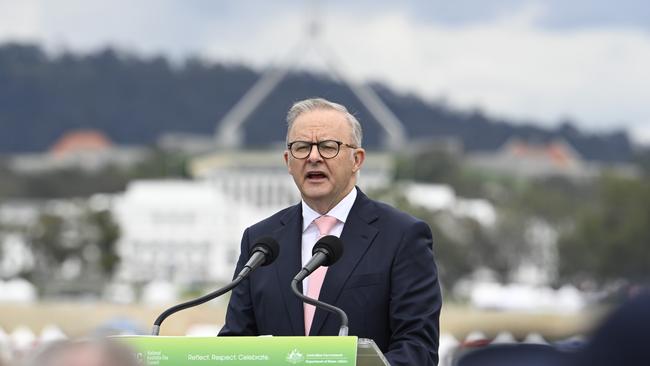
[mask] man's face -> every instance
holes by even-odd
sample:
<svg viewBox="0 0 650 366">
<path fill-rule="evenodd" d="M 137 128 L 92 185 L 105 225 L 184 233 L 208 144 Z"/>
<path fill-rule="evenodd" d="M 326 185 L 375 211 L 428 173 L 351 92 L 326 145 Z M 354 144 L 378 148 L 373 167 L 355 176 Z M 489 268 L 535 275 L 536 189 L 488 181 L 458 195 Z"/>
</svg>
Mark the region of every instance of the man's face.
<svg viewBox="0 0 650 366">
<path fill-rule="evenodd" d="M 365 151 L 360 148 L 353 149 L 342 144 L 338 155 L 330 159 L 325 159 L 321 157 L 316 146 L 313 146 L 309 156 L 304 159 L 295 159 L 288 150 L 284 152 L 284 158 L 289 171 L 301 193 L 302 197 L 309 206 L 323 215 L 337 204 L 356 185 L 356 174 L 363 163 L 365 156 Z M 344 114 L 338 111 L 325 109 L 306 112 L 297 117 L 289 134 L 288 142 L 299 141 L 318 142 L 326 140 L 335 140 L 354 146 L 352 139 L 352 129 Z"/>
</svg>

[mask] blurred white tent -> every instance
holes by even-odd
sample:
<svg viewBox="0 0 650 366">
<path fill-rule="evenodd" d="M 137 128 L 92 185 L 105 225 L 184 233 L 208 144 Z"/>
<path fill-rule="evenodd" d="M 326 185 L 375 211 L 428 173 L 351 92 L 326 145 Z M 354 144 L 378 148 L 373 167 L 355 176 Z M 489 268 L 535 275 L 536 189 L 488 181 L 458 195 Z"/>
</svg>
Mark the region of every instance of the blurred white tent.
<svg viewBox="0 0 650 366">
<path fill-rule="evenodd" d="M 39 338 L 39 343 L 43 344 L 44 343 L 48 343 L 66 339 L 69 338 L 65 334 L 57 325 L 53 324 L 47 324 L 41 331 Z"/>
<path fill-rule="evenodd" d="M 497 334 L 491 343 L 498 344 L 504 344 L 515 343 L 516 341 L 515 337 L 511 333 L 506 331 L 502 331 Z"/>
<path fill-rule="evenodd" d="M 526 336 L 526 337 L 523 342 L 524 343 L 537 344 L 548 344 L 548 343 L 541 334 L 537 333 L 531 333 Z"/>
<path fill-rule="evenodd" d="M 11 346 L 15 352 L 23 353 L 31 349 L 35 346 L 37 339 L 35 335 L 29 327 L 22 325 L 17 327 L 11 332 L 10 336 Z"/>
<path fill-rule="evenodd" d="M 10 337 L 1 326 L 0 329 L 0 362 L 3 360 L 8 360 L 11 354 L 11 344 Z"/>
<path fill-rule="evenodd" d="M 216 336 L 221 329 L 223 325 L 200 323 L 202 324 L 194 324 L 189 327 L 186 332 L 186 336 L 202 336 L 206 337 L 211 336 Z"/>
<path fill-rule="evenodd" d="M 586 304 L 584 297 L 577 289 L 571 286 L 565 286 L 557 290 L 543 286 L 536 286 L 521 284 L 510 284 L 504 285 L 494 282 L 477 282 L 470 285 L 469 294 L 470 303 L 477 308 L 516 311 L 539 311 L 562 312 L 576 312 L 582 310 Z"/>
<path fill-rule="evenodd" d="M 6 345 L 9 344 L 10 340 L 10 337 L 2 327 L 0 327 L 0 348 L 1 348 Z"/>
<path fill-rule="evenodd" d="M 32 303 L 37 300 L 37 291 L 35 286 L 26 280 L 21 278 L 16 278 L 5 282 L 0 280 L 0 302 Z"/>
<path fill-rule="evenodd" d="M 481 331 L 471 331 L 466 337 L 464 341 L 464 343 L 471 343 L 488 339 L 486 335 Z"/>
<path fill-rule="evenodd" d="M 453 188 L 450 185 L 408 182 L 404 187 L 403 191 L 408 201 L 412 204 L 423 207 L 432 211 L 438 211 L 443 210 L 448 211 L 458 217 L 467 217 L 475 220 L 485 227 L 492 227 L 495 225 L 497 218 L 496 210 L 490 202 L 484 199 L 468 199 L 457 196 Z"/>
<path fill-rule="evenodd" d="M 440 363 L 440 365 L 446 365 L 450 364 L 452 354 L 454 350 L 458 347 L 460 343 L 452 334 L 448 333 L 441 333 L 439 340 L 439 347 L 438 351 Z"/>
<path fill-rule="evenodd" d="M 152 281 L 143 287 L 141 302 L 148 305 L 160 305 L 169 304 L 177 302 L 179 297 L 177 288 L 169 282 L 163 281 Z"/>
<path fill-rule="evenodd" d="M 113 283 L 108 285 L 107 285 L 104 291 L 103 296 L 104 299 L 112 303 L 123 304 L 133 304 L 136 300 L 136 293 L 134 289 L 131 285 L 124 283 Z"/>
</svg>

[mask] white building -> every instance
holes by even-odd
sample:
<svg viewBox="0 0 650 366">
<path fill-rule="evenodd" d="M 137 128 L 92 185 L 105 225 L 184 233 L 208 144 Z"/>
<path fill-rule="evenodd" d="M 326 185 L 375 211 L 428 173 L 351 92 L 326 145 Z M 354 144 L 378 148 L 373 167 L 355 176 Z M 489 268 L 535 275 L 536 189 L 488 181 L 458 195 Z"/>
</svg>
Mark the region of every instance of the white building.
<svg viewBox="0 0 650 366">
<path fill-rule="evenodd" d="M 470 218 L 475 220 L 485 227 L 494 227 L 497 219 L 497 212 L 493 205 L 486 199 L 470 199 L 458 197 L 451 186 L 443 184 L 436 184 L 409 182 L 403 184 L 403 192 L 407 200 L 413 205 L 420 206 L 431 211 L 448 211 L 456 216 Z"/>
<path fill-rule="evenodd" d="M 121 229 L 121 236 L 117 246 L 121 261 L 116 276 L 117 281 L 136 282 L 145 282 L 153 280 L 166 280 L 178 283 L 203 283 L 207 281 L 226 282 L 231 279 L 238 254 L 241 235 L 245 227 L 266 216 L 269 212 L 226 194 L 213 184 L 207 181 L 156 180 L 131 182 L 124 194 L 116 199 L 114 210 L 115 218 Z"/>
<path fill-rule="evenodd" d="M 13 278 L 22 272 L 31 269 L 34 263 L 34 259 L 29 247 L 25 233 L 26 228 L 33 226 L 38 220 L 40 205 L 34 202 L 28 201 L 11 201 L 9 202 L 0 202 L 0 278 L 6 279 Z"/>
<path fill-rule="evenodd" d="M 164 280 L 182 284 L 212 282 L 226 282 L 231 280 L 240 248 L 240 242 L 244 229 L 282 209 L 300 202 L 300 195 L 282 160 L 282 153 L 274 151 L 227 151 L 206 156 L 193 161 L 191 170 L 197 180 L 162 180 L 136 181 L 129 184 L 125 193 L 117 198 L 114 207 L 115 219 L 121 230 L 121 237 L 117 247 L 121 262 L 116 275 L 116 281 L 133 282 L 145 282 L 153 280 Z M 363 169 L 359 182 L 361 187 L 367 189 L 379 186 L 389 181 L 388 169 L 390 160 L 380 158 Z"/>
</svg>

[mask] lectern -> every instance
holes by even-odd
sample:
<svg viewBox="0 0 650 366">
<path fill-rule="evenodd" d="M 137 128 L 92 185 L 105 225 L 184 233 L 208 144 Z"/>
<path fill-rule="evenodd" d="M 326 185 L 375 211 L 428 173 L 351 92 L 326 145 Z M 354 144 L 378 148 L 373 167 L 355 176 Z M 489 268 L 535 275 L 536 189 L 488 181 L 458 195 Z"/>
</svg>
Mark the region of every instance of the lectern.
<svg viewBox="0 0 650 366">
<path fill-rule="evenodd" d="M 131 347 L 142 364 L 148 366 L 169 366 L 254 365 L 258 366 L 269 365 L 287 365 L 291 366 L 310 365 L 380 366 L 389 365 L 382 353 L 372 340 L 350 336 L 276 337 L 271 336 L 249 337 L 189 337 L 167 336 L 118 336 L 112 338 Z"/>
</svg>

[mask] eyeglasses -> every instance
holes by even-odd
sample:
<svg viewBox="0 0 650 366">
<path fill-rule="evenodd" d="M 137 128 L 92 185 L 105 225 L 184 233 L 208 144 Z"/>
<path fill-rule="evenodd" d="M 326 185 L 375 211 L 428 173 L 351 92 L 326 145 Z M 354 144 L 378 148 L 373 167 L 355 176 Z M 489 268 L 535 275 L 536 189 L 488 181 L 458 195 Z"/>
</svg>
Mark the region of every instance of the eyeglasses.
<svg viewBox="0 0 650 366">
<path fill-rule="evenodd" d="M 315 145 L 321 157 L 325 159 L 330 159 L 336 157 L 340 150 L 341 145 L 356 149 L 356 147 L 336 140 L 326 140 L 317 142 L 300 141 L 296 141 L 286 144 L 293 157 L 297 159 L 304 159 L 308 157 L 312 150 L 312 147 Z"/>
</svg>

